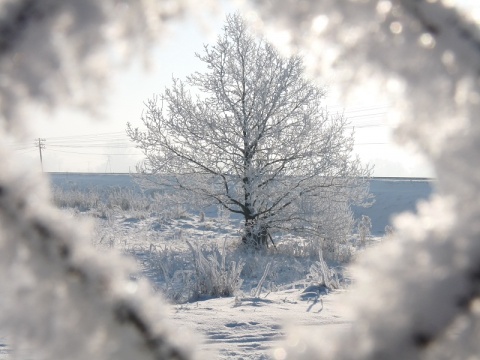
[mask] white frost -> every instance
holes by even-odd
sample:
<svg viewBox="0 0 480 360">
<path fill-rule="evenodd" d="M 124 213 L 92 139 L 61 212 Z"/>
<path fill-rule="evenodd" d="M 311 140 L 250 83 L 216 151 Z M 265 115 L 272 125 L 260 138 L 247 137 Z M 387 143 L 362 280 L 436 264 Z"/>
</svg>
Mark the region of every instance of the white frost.
<svg viewBox="0 0 480 360">
<path fill-rule="evenodd" d="M 352 328 L 339 335 L 325 332 L 298 337 L 276 350 L 278 358 L 304 359 L 431 358 L 466 358 L 479 353 L 479 308 L 480 218 L 478 157 L 480 153 L 480 124 L 477 119 L 480 105 L 478 74 L 480 65 L 479 27 L 439 1 L 389 0 L 374 1 L 316 0 L 271 2 L 254 0 L 265 18 L 274 19 L 291 30 L 291 36 L 284 37 L 309 50 L 321 70 L 336 68 L 345 88 L 374 77 L 394 96 L 402 121 L 398 138 L 414 140 L 434 162 L 439 181 L 439 195 L 421 207 L 418 217 L 402 217 L 397 220 L 397 238 L 367 253 L 358 266 L 358 284 L 350 302 L 356 320 Z M 42 180 L 20 168 L 13 155 L 1 148 L 2 170 L 0 180 L 0 276 L 2 280 L 0 311 L 2 331 L 7 328 L 16 340 L 38 346 L 37 358 L 117 359 L 170 358 L 188 358 L 187 347 L 180 347 L 173 339 L 189 340 L 172 332 L 158 312 L 159 305 L 140 284 L 137 292 L 125 287 L 128 268 L 99 262 L 80 234 L 48 205 Z M 92 105 L 111 60 L 110 40 L 122 44 L 129 50 L 143 49 L 159 31 L 158 15 L 176 17 L 188 3 L 183 0 L 178 8 L 170 2 L 142 1 L 61 1 L 5 0 L 0 3 L 0 110 L 3 116 L 1 129 L 17 128 L 22 107 L 31 100 L 53 106 L 68 103 Z M 329 20 L 320 22 L 318 16 L 326 16 Z"/>
<path fill-rule="evenodd" d="M 294 1 L 285 1 L 281 5 L 256 0 L 264 17 L 290 29 L 293 43 L 314 54 L 318 60 L 318 72 L 334 66 L 348 91 L 352 84 L 360 85 L 372 77 L 391 94 L 402 122 L 396 134 L 403 141 L 414 141 L 433 161 L 438 178 L 438 195 L 419 207 L 419 216 L 402 216 L 396 220 L 396 238 L 368 252 L 355 268 L 359 280 L 348 301 L 355 319 L 353 328 L 340 335 L 334 335 L 325 331 L 306 336 L 295 346 L 285 348 L 289 358 L 356 359 L 384 358 L 393 359 L 436 358 L 464 358 L 479 353 L 478 302 L 480 246 L 478 241 L 480 208 L 477 197 L 480 187 L 478 160 L 480 152 L 480 127 L 476 117 L 480 111 L 478 72 L 480 65 L 480 40 L 478 24 L 469 23 L 466 18 L 441 2 L 404 0 L 396 1 L 303 1 L 301 6 L 293 6 Z M 306 31 L 312 21 L 323 14 L 330 19 L 320 35 Z M 322 57 L 323 49 L 336 48 L 334 56 Z"/>
</svg>

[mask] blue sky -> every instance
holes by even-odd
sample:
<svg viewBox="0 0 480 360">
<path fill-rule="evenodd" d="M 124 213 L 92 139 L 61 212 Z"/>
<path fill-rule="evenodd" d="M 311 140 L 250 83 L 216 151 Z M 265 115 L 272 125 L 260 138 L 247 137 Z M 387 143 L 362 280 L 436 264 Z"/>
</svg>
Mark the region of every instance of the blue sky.
<svg viewBox="0 0 480 360">
<path fill-rule="evenodd" d="M 152 50 L 151 70 L 146 71 L 141 61 L 134 62 L 123 71 L 114 74 L 104 100 L 100 107 L 100 115 L 96 117 L 79 111 L 66 108 L 60 109 L 51 114 L 44 114 L 40 109 L 34 109 L 36 117 L 25 142 L 15 145 L 18 152 L 25 155 L 25 159 L 38 167 L 39 162 L 39 150 L 33 144 L 33 138 L 45 138 L 45 148 L 42 152 L 45 171 L 74 172 L 126 172 L 133 171 L 136 165 L 142 158 L 141 152 L 129 143 L 125 134 L 126 123 L 130 122 L 135 126 L 141 126 L 140 116 L 144 107 L 143 102 L 170 85 L 172 76 L 183 78 L 194 71 L 201 70 L 201 62 L 195 58 L 195 52 L 202 52 L 203 44 L 215 42 L 216 34 L 221 31 L 225 13 L 233 11 L 232 7 L 224 7 L 220 9 L 218 17 L 212 17 L 206 13 L 193 19 L 188 18 L 175 24 L 157 47 Z M 326 104 L 331 112 L 344 112 L 355 128 L 356 152 L 362 160 L 375 165 L 374 176 L 394 176 L 421 177 L 434 176 L 429 164 L 411 150 L 401 148 L 393 143 L 390 127 L 386 124 L 385 115 L 389 110 L 389 105 L 374 98 L 363 99 L 346 104 L 337 99 L 333 93 L 327 96 Z M 479 8 L 478 0 L 462 0 L 463 5 Z"/>
</svg>

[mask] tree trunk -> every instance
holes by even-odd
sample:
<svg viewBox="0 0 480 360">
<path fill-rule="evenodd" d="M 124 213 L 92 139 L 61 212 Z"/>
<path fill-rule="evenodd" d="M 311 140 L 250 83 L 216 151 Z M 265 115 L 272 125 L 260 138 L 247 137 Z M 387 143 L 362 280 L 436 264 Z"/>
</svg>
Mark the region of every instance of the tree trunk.
<svg viewBox="0 0 480 360">
<path fill-rule="evenodd" d="M 248 247 L 257 250 L 266 249 L 268 246 L 268 238 L 269 236 L 268 227 L 264 224 L 259 223 L 258 219 L 254 218 L 247 219 L 245 216 L 245 224 L 244 233 L 242 237 L 242 242 Z"/>
</svg>

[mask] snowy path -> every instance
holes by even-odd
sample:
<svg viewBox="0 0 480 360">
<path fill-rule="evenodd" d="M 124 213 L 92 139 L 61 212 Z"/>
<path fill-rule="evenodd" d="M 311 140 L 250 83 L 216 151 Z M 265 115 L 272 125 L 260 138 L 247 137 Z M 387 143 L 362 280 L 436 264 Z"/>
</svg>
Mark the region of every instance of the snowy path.
<svg viewBox="0 0 480 360">
<path fill-rule="evenodd" d="M 342 314 L 343 311 L 338 300 L 338 293 L 323 296 L 321 301 L 305 301 L 300 299 L 301 290 L 297 289 L 271 293 L 265 298 L 257 299 L 245 298 L 240 301 L 233 298 L 214 299 L 181 305 L 172 306 L 171 317 L 183 326 L 205 338 L 201 349 L 212 353 L 208 358 L 231 359 L 271 359 L 270 355 L 278 341 L 284 339 L 286 327 L 299 325 L 304 326 L 348 326 L 349 322 Z"/>
</svg>

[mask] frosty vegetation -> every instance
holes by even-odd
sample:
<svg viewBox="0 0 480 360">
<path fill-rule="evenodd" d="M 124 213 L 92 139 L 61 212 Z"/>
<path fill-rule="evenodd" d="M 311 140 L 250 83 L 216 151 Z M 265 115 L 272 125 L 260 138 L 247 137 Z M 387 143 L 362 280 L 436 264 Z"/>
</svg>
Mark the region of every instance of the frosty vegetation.
<svg viewBox="0 0 480 360">
<path fill-rule="evenodd" d="M 371 232 L 372 224 L 371 220 L 368 216 L 364 215 L 362 215 L 361 220 L 360 218 L 357 222 L 357 232 L 359 239 L 360 245 L 365 246 L 369 237 L 371 236 Z"/>
<path fill-rule="evenodd" d="M 332 115 L 321 105 L 326 91 L 304 78 L 302 59 L 297 56 L 283 58 L 267 41 L 253 37 L 239 13 L 227 17 L 223 33 L 213 46 L 205 46 L 204 53 L 196 55 L 209 69 L 204 73 L 195 73 L 183 81 L 175 79 L 172 86 L 161 95 L 147 101 L 145 114 L 142 118 L 146 131 L 128 126 L 128 134 L 144 152 L 147 158 L 141 170 L 149 174 L 156 174 L 155 183 L 173 187 L 177 191 L 184 191 L 242 216 L 244 220 L 243 242 L 254 249 L 264 248 L 273 243 L 272 232 L 282 230 L 317 238 L 321 248 L 328 248 L 334 255 L 336 242 L 345 243 L 353 228 L 350 204 L 363 205 L 368 198 L 368 186 L 369 168 L 361 165 L 360 160 L 352 155 L 353 135 L 346 132 L 347 120 L 340 115 Z"/>
<path fill-rule="evenodd" d="M 65 103 L 83 104 L 89 110 L 96 108 L 96 90 L 103 86 L 109 69 L 118 65 L 111 56 L 117 50 L 142 52 L 163 26 L 160 16 L 178 16 L 182 11 L 184 2 L 177 2 L 178 6 L 159 5 L 156 1 L 55 1 L 8 0 L 0 2 L 0 110 L 1 118 L 0 135 L 4 141 L 0 142 L 0 153 L 3 169 L 0 179 L 0 333 L 5 334 L 20 348 L 35 349 L 35 359 L 185 359 L 192 358 L 191 345 L 186 346 L 181 342 L 192 344 L 187 334 L 177 335 L 164 316 L 161 303 L 144 282 L 131 282 L 132 265 L 114 254 L 106 263 L 93 249 L 87 240 L 87 234 L 76 226 L 51 205 L 46 180 L 38 174 L 22 167 L 20 159 L 6 145 L 12 133 L 21 133 L 23 124 L 22 110 L 35 101 L 52 108 Z"/>
<path fill-rule="evenodd" d="M 323 331 L 294 332 L 276 354 L 278 359 L 367 359 L 470 358 L 479 354 L 479 276 L 480 250 L 478 220 L 480 216 L 478 158 L 480 154 L 479 97 L 480 36 L 478 23 L 469 22 L 466 16 L 439 1 L 398 0 L 362 1 L 337 0 L 272 2 L 253 0 L 265 21 L 275 21 L 287 28 L 298 45 L 311 50 L 320 67 L 335 65 L 345 77 L 358 84 L 375 75 L 400 101 L 396 115 L 404 121 L 398 131 L 402 139 L 413 139 L 434 162 L 439 182 L 439 195 L 419 207 L 419 216 L 405 215 L 396 220 L 395 238 L 367 252 L 355 270 L 357 279 L 349 304 L 355 314 L 352 327 L 337 335 L 328 328 Z M 185 359 L 193 357 L 192 346 L 177 344 L 186 334 L 176 334 L 159 311 L 159 302 L 140 284 L 132 284 L 128 279 L 129 269 L 124 260 L 103 262 L 76 227 L 51 206 L 44 180 L 22 168 L 15 155 L 2 144 L 0 150 L 3 168 L 0 177 L 0 295 L 0 329 L 15 338 L 17 343 L 35 346 L 37 359 Z M 131 49 L 144 42 L 145 34 L 155 34 L 158 13 L 175 17 L 181 8 L 169 6 L 159 9 L 150 1 L 7 1 L 1 1 L 0 24 L 0 42 L 2 137 L 22 120 L 17 116 L 23 104 L 32 100 L 55 107 L 87 84 L 96 86 L 106 74 L 90 56 L 105 60 L 107 40 L 119 41 Z M 80 92 L 80 97 L 90 104 L 97 99 L 88 91 Z M 335 51 L 325 58 L 320 51 L 331 45 Z M 57 33 L 60 41 L 44 41 Z"/>
<path fill-rule="evenodd" d="M 316 271 L 310 276 L 305 276 L 316 262 L 325 260 L 318 257 L 318 248 L 313 241 L 288 233 L 273 235 L 277 248 L 262 252 L 256 252 L 242 246 L 239 235 L 240 219 L 230 217 L 228 213 L 211 208 L 205 213 L 195 212 L 188 208 L 175 207 L 175 202 L 170 203 L 170 193 L 151 194 L 132 190 L 128 188 L 108 187 L 97 189 L 65 189 L 55 186 L 53 193 L 54 203 L 69 214 L 79 219 L 91 219 L 94 223 L 94 233 L 91 241 L 98 250 L 113 248 L 137 260 L 140 269 L 137 277 L 146 277 L 152 280 L 152 285 L 172 303 L 178 304 L 216 297 L 236 296 L 240 298 L 249 297 L 258 298 L 261 293 L 297 286 L 301 289 L 311 283 L 320 284 L 330 289 L 330 281 Z M 349 242 L 341 247 L 343 260 L 349 260 L 355 253 L 355 239 L 350 237 Z M 336 270 L 342 273 L 340 265 Z"/>
<path fill-rule="evenodd" d="M 282 348 L 281 354 L 293 359 L 371 359 L 375 358 L 404 359 L 428 358 L 443 359 L 477 357 L 479 352 L 479 276 L 480 248 L 478 226 L 474 225 L 480 214 L 480 208 L 477 199 L 480 187 L 478 172 L 480 91 L 478 77 L 480 58 L 480 26 L 446 2 L 405 0 L 393 1 L 326 1 L 304 1 L 300 7 L 295 1 L 285 1 L 281 5 L 263 1 L 254 1 L 263 17 L 289 30 L 293 43 L 305 49 L 317 59 L 317 70 L 334 69 L 345 82 L 345 88 L 351 88 L 350 84 L 361 84 L 370 79 L 378 79 L 377 84 L 392 94 L 392 102 L 397 109 L 391 113 L 394 119 L 401 122 L 397 134 L 402 141 L 414 141 L 433 162 L 437 174 L 439 194 L 419 206 L 419 216 L 403 215 L 396 220 L 393 239 L 366 253 L 354 271 L 358 280 L 348 304 L 355 315 L 353 327 L 341 334 L 333 334 L 328 330 L 302 337 L 293 334 L 290 340 L 295 346 Z M 321 53 L 325 48 L 334 49 L 324 58 Z"/>
</svg>

